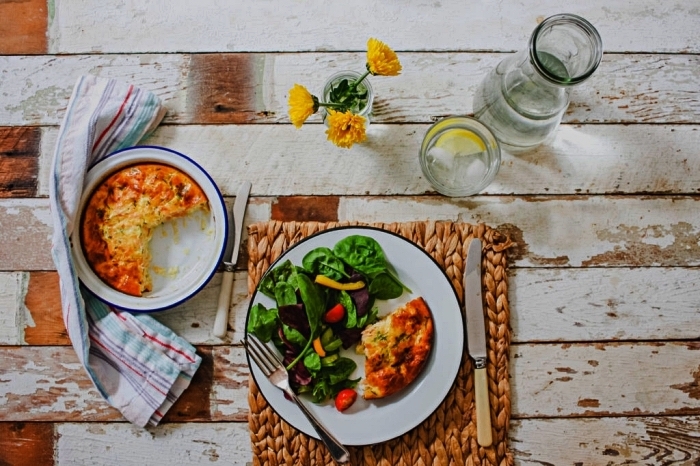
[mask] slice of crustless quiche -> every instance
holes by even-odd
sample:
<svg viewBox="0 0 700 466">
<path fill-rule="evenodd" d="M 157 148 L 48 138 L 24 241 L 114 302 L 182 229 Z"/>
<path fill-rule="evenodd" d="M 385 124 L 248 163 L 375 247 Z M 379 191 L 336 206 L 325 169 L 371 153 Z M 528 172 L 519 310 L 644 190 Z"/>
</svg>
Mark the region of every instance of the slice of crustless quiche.
<svg viewBox="0 0 700 466">
<path fill-rule="evenodd" d="M 419 296 L 375 323 L 365 328 L 362 334 L 361 342 L 366 358 L 363 398 L 368 399 L 379 399 L 393 394 L 408 386 L 421 372 L 428 358 L 433 344 L 434 328 L 431 313 L 423 298 Z"/>
</svg>

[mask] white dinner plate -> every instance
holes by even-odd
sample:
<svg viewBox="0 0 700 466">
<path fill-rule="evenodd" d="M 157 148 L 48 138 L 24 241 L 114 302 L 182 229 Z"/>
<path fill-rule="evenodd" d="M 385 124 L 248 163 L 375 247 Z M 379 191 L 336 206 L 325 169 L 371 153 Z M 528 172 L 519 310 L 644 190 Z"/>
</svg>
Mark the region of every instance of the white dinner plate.
<svg viewBox="0 0 700 466">
<path fill-rule="evenodd" d="M 328 429 L 345 445 L 366 445 L 386 441 L 406 433 L 431 415 L 443 400 L 452 386 L 459 369 L 464 347 L 464 323 L 456 293 L 442 269 L 424 250 L 400 236 L 380 229 L 365 227 L 342 227 L 315 234 L 292 246 L 271 265 L 270 270 L 288 259 L 295 265 L 301 266 L 304 255 L 315 248 L 323 246 L 331 248 L 341 239 L 351 235 L 362 235 L 374 238 L 381 246 L 389 263 L 400 279 L 413 293 L 404 292 L 400 298 L 387 301 L 376 300 L 380 316 L 387 314 L 403 304 L 421 295 L 430 308 L 434 322 L 434 345 L 425 367 L 417 379 L 402 391 L 383 399 L 367 401 L 359 394 L 356 402 L 347 410 L 341 413 L 336 410 L 332 399 L 318 406 L 302 395 L 305 404 Z M 272 385 L 249 359 L 252 374 L 262 394 L 274 410 L 292 426 L 308 435 L 318 439 L 318 435 L 296 405 L 284 398 L 283 392 Z M 364 376 L 364 355 L 359 355 L 351 348 L 342 352 L 343 356 L 352 358 L 358 366 L 351 379 Z M 261 302 L 267 309 L 276 307 L 275 301 L 256 290 L 251 300 L 250 307 Z"/>
<path fill-rule="evenodd" d="M 194 296 L 212 277 L 221 261 L 226 245 L 229 228 L 224 200 L 214 181 L 201 166 L 185 155 L 167 148 L 152 146 L 137 146 L 113 153 L 90 168 L 86 176 L 75 228 L 71 237 L 74 262 L 79 278 L 85 287 L 101 300 L 116 307 L 137 312 L 149 312 L 163 310 L 179 304 Z M 190 176 L 201 187 L 209 202 L 209 212 L 197 211 L 185 217 L 172 220 L 156 228 L 149 246 L 152 258 L 149 270 L 154 288 L 140 297 L 128 295 L 109 286 L 96 275 L 84 256 L 80 240 L 80 227 L 82 214 L 91 194 L 97 186 L 112 174 L 126 167 L 141 163 L 158 163 L 171 166 Z"/>
</svg>

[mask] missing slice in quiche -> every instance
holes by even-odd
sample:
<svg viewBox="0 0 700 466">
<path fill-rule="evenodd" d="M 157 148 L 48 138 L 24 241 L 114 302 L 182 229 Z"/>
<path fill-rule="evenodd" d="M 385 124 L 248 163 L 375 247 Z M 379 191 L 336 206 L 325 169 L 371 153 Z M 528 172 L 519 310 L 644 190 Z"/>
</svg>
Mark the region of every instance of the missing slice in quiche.
<svg viewBox="0 0 700 466">
<path fill-rule="evenodd" d="M 155 163 L 143 163 L 124 168 L 109 177 L 97 187 L 91 195 L 85 208 L 80 228 L 82 248 L 87 261 L 95 273 L 106 283 L 118 291 L 135 296 L 141 296 L 152 289 L 152 282 L 148 271 L 151 260 L 149 245 L 154 229 L 158 226 L 173 219 L 186 216 L 197 210 L 210 210 L 207 197 L 197 183 L 184 173 L 171 166 Z"/>
<path fill-rule="evenodd" d="M 423 369 L 432 348 L 434 336 L 434 327 L 431 313 L 423 298 L 419 296 L 375 323 L 365 328 L 362 334 L 361 344 L 366 357 L 363 395 L 364 399 L 377 399 L 389 396 L 405 388 L 415 380 Z"/>
</svg>

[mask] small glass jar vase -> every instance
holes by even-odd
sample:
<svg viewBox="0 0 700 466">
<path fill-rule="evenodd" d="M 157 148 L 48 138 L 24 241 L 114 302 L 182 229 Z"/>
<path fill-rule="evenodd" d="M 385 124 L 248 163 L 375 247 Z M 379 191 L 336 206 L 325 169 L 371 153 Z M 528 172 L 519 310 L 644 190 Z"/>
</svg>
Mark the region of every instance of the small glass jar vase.
<svg viewBox="0 0 700 466">
<path fill-rule="evenodd" d="M 529 47 L 504 59 L 482 81 L 474 97 L 474 117 L 490 127 L 503 148 L 514 153 L 527 151 L 546 141 L 558 127 L 569 104 L 570 88 L 587 80 L 597 68 L 602 58 L 602 41 L 596 29 L 586 20 L 576 15 L 560 14 L 545 19 L 533 32 L 529 41 Z"/>
<path fill-rule="evenodd" d="M 362 82 L 357 85 L 357 89 L 362 98 L 355 99 L 351 102 L 336 102 L 334 95 L 334 90 L 341 89 L 342 91 L 342 86 L 351 85 L 358 79 L 362 77 L 362 74 L 354 71 L 341 71 L 331 76 L 325 83 L 322 95 L 322 102 L 339 103 L 350 103 L 349 110 L 354 114 L 365 117 L 366 121 L 366 126 L 369 126 L 372 114 L 372 109 L 374 97 L 374 92 L 372 86 L 366 77 Z M 327 124 L 328 107 L 321 107 L 320 111 L 323 121 Z"/>
</svg>

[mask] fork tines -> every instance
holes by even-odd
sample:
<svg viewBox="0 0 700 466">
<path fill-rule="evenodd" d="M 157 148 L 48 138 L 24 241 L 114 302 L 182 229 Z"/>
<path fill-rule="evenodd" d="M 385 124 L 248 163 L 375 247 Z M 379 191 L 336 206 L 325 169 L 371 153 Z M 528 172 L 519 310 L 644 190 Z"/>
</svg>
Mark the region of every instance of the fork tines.
<svg viewBox="0 0 700 466">
<path fill-rule="evenodd" d="M 268 346 L 263 343 L 255 336 L 251 334 L 247 334 L 243 342 L 244 346 L 251 357 L 267 377 L 278 368 L 282 366 L 281 362 L 275 354 L 270 350 Z"/>
</svg>

